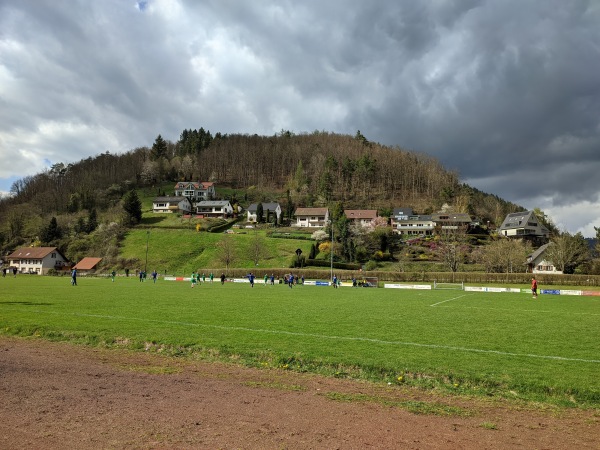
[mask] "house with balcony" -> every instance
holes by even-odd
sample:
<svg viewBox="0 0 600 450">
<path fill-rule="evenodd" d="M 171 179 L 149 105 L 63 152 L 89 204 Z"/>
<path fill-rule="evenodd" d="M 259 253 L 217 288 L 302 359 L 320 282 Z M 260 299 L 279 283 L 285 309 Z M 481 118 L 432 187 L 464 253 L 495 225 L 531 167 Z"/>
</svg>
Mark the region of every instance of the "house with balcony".
<svg viewBox="0 0 600 450">
<path fill-rule="evenodd" d="M 292 226 L 300 227 L 315 228 L 320 228 L 324 227 L 328 224 L 329 220 L 329 212 L 327 208 L 297 208 L 295 212 L 296 221 L 292 223 Z"/>
<path fill-rule="evenodd" d="M 472 219 L 470 215 L 465 213 L 456 213 L 445 212 L 441 213 L 433 213 L 431 217 L 438 231 L 458 230 L 463 232 L 468 230 L 472 223 Z"/>
<path fill-rule="evenodd" d="M 371 224 L 372 221 L 378 217 L 377 210 L 344 210 L 344 214 L 350 222 L 350 223 L 362 226 L 367 226 Z"/>
<path fill-rule="evenodd" d="M 391 217 L 391 226 L 393 231 L 397 234 L 405 236 L 428 236 L 433 234 L 436 226 L 430 215 L 418 215 L 413 212 L 412 208 L 405 207 L 403 208 L 395 208 Z"/>
<path fill-rule="evenodd" d="M 181 181 L 175 184 L 174 191 L 176 197 L 187 197 L 192 203 L 194 207 L 195 202 L 212 200 L 216 194 L 214 183 L 210 182 L 199 182 Z"/>
<path fill-rule="evenodd" d="M 153 199 L 153 213 L 176 213 L 189 214 L 192 209 L 192 205 L 190 201 L 187 197 L 167 196 L 161 196 Z"/>
<path fill-rule="evenodd" d="M 47 274 L 50 269 L 60 270 L 64 270 L 69 264 L 67 260 L 61 252 L 55 247 L 23 247 L 18 249 L 11 254 L 7 256 L 8 263 L 10 267 L 16 267 L 18 273 L 25 273 L 43 275 Z"/>
<path fill-rule="evenodd" d="M 231 204 L 228 200 L 221 200 L 217 201 L 201 201 L 196 203 L 195 208 L 197 216 L 202 217 L 224 218 L 231 217 L 233 213 L 233 208 Z"/>
<path fill-rule="evenodd" d="M 501 225 L 497 230 L 499 235 L 514 238 L 531 238 L 529 239 L 541 238 L 545 239 L 549 238 L 550 232 L 539 220 L 533 211 L 525 211 L 508 214 Z"/>
</svg>

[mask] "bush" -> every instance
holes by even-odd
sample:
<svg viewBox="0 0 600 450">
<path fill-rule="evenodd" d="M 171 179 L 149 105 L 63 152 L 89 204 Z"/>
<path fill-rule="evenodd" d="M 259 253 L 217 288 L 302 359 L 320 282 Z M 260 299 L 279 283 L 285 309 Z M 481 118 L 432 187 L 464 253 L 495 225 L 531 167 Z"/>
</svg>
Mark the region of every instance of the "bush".
<svg viewBox="0 0 600 450">
<path fill-rule="evenodd" d="M 365 264 L 365 270 L 370 271 L 376 270 L 378 267 L 377 261 L 371 260 Z"/>
</svg>

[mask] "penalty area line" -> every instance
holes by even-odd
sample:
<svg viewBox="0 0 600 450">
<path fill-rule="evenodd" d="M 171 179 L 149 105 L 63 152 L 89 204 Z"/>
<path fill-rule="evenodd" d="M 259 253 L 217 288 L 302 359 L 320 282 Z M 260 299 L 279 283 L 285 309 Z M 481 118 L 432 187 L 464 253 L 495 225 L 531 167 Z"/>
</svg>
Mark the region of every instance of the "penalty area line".
<svg viewBox="0 0 600 450">
<path fill-rule="evenodd" d="M 501 356 L 528 358 L 573 362 L 578 362 L 600 364 L 600 360 L 579 358 L 572 358 L 559 356 L 509 352 L 445 345 L 420 343 L 400 341 L 392 341 L 361 337 L 327 335 L 311 333 L 305 333 L 280 330 L 272 330 L 266 329 L 205 324 L 190 322 L 139 318 L 133 317 L 93 314 L 74 313 L 70 314 L 74 316 L 97 318 L 113 320 L 126 320 L 194 327 L 236 331 L 240 331 L 269 334 L 316 338 L 343 341 L 367 342 L 385 345 L 400 346 L 408 346 L 433 349 L 450 350 L 450 351 L 474 353 L 487 354 Z M 47 311 L 38 311 L 41 313 L 58 314 L 65 315 L 65 313 L 55 313 Z"/>
<path fill-rule="evenodd" d="M 464 294 L 459 296 L 445 300 L 428 306 L 433 307 L 451 301 L 459 299 L 473 294 Z"/>
</svg>

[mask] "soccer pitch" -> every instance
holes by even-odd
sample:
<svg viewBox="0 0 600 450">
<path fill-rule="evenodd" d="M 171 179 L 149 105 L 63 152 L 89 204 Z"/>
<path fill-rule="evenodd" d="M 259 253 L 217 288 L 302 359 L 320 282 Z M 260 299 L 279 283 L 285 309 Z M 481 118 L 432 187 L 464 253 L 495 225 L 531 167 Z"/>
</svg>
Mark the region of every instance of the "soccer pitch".
<svg viewBox="0 0 600 450">
<path fill-rule="evenodd" d="M 184 356 L 233 360 L 253 365 L 323 373 L 439 389 L 450 392 L 526 399 L 565 405 L 600 407 L 600 297 L 540 295 L 537 300 L 524 293 L 486 293 L 455 290 L 417 290 L 342 288 L 315 286 L 271 286 L 213 282 L 199 285 L 192 289 L 189 283 L 147 280 L 142 284 L 136 277 L 111 279 L 79 277 L 78 286 L 71 286 L 68 278 L 26 276 L 0 278 L 0 333 L 5 335 L 36 336 L 49 339 L 69 340 L 90 345 L 123 346 Z"/>
</svg>

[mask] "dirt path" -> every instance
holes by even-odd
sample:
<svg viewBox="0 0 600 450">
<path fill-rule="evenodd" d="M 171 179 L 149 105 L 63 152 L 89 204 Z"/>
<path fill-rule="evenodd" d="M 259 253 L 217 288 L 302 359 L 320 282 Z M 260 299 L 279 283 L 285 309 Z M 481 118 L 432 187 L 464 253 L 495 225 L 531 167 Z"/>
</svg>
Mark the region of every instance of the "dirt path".
<svg viewBox="0 0 600 450">
<path fill-rule="evenodd" d="M 600 449 L 600 413 L 591 411 L 562 411 L 520 410 L 512 406 L 478 400 L 452 399 L 418 391 L 274 370 L 257 370 L 226 364 L 196 362 L 127 351 L 83 348 L 68 344 L 0 337 L 0 448 L 5 449 L 207 448 L 282 449 L 513 449 Z M 445 416 L 412 413 L 400 405 L 410 401 L 420 401 L 435 405 L 441 403 L 459 407 L 471 415 Z M 379 401 L 362 401 L 365 397 Z"/>
</svg>

